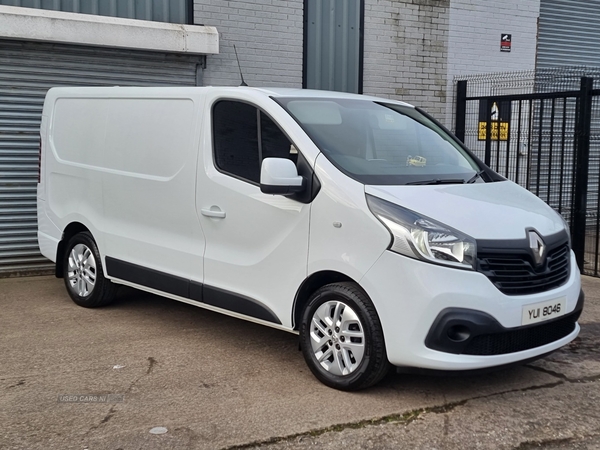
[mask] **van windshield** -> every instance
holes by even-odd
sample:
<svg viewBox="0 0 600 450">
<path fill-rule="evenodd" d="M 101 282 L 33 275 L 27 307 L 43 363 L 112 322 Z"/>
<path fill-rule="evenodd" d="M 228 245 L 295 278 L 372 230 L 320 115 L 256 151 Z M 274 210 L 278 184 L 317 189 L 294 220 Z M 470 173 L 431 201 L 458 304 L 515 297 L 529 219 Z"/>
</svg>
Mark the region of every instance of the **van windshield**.
<svg viewBox="0 0 600 450">
<path fill-rule="evenodd" d="M 275 98 L 301 126 L 325 156 L 339 169 L 361 183 L 375 185 L 460 183 L 483 181 L 477 175 L 481 169 L 473 158 L 447 133 L 438 125 L 413 107 L 367 100 L 328 98 L 291 98 L 279 97 Z"/>
</svg>

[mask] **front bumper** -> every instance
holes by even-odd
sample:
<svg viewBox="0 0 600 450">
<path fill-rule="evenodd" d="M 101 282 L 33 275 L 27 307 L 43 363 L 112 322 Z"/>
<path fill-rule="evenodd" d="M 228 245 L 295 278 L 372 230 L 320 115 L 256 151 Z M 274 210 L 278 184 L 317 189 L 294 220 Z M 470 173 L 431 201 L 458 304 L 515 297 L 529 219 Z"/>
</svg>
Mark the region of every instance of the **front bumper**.
<svg viewBox="0 0 600 450">
<path fill-rule="evenodd" d="M 485 354 L 467 354 L 462 350 L 477 336 L 516 332 L 520 330 L 537 327 L 552 327 L 553 320 L 526 327 L 521 327 L 522 309 L 524 305 L 562 298 L 566 300 L 566 314 L 557 319 L 571 318 L 573 323 L 580 313 L 583 302 L 581 295 L 580 275 L 573 254 L 571 254 L 571 271 L 566 284 L 549 291 L 530 295 L 508 296 L 501 292 L 481 273 L 426 263 L 386 251 L 361 280 L 360 284 L 371 298 L 378 312 L 383 328 L 388 358 L 391 363 L 397 366 L 449 371 L 482 369 L 525 361 L 553 351 L 568 343 L 576 337 L 580 329 L 577 323 L 555 340 L 534 342 L 534 346 L 510 348 L 501 343 L 501 351 L 494 350 Z M 447 346 L 442 336 L 444 329 L 435 331 L 440 325 L 435 321 L 450 309 L 476 311 L 477 330 L 465 340 L 465 345 Z M 436 331 L 442 345 L 432 345 Z"/>
<path fill-rule="evenodd" d="M 539 323 L 513 328 L 505 328 L 490 315 L 480 311 L 458 308 L 447 308 L 440 313 L 434 322 L 425 340 L 425 344 L 428 348 L 448 353 L 486 356 L 513 353 L 531 349 L 552 343 L 567 336 L 573 332 L 583 308 L 584 300 L 584 294 L 581 290 L 575 310 L 565 315 Z"/>
</svg>

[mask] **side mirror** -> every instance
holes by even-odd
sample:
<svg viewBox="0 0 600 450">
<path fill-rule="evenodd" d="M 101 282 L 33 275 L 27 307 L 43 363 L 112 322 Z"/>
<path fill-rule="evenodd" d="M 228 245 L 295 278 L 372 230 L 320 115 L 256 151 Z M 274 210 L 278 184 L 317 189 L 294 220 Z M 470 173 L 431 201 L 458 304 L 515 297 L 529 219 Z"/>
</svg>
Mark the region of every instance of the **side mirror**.
<svg viewBox="0 0 600 450">
<path fill-rule="evenodd" d="M 297 169 L 295 165 L 291 160 L 284 158 L 266 158 L 262 161 L 260 177 L 260 186 L 261 192 L 268 194 L 283 195 L 291 195 L 300 192 L 304 189 L 304 181 L 303 177 L 298 175 Z"/>
</svg>

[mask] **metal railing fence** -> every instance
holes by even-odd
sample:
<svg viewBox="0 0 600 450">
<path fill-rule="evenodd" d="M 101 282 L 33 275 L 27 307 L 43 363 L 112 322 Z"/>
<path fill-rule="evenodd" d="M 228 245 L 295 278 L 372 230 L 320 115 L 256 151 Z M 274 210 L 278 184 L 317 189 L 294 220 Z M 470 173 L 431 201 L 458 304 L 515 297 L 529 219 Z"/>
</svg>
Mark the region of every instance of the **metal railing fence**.
<svg viewBox="0 0 600 450">
<path fill-rule="evenodd" d="M 570 226 L 573 247 L 579 267 L 584 274 L 600 277 L 600 200 L 600 68 L 561 68 L 552 70 L 469 76 L 455 79 L 455 134 L 489 166 L 500 174 L 533 192 L 561 214 Z"/>
</svg>

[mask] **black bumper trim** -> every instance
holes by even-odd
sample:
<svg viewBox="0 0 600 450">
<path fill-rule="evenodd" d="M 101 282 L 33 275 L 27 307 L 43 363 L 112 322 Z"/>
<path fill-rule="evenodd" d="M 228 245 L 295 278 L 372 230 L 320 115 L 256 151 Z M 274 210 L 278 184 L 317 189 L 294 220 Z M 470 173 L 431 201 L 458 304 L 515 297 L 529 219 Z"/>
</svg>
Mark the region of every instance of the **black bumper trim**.
<svg viewBox="0 0 600 450">
<path fill-rule="evenodd" d="M 447 308 L 441 311 L 433 323 L 425 340 L 425 345 L 431 349 L 448 353 L 486 356 L 512 353 L 546 345 L 567 336 L 575 329 L 575 324 L 581 314 L 584 303 L 584 292 L 580 291 L 577 305 L 573 311 L 565 315 L 544 322 L 513 328 L 505 328 L 494 318 L 490 315 L 481 311 L 462 308 Z"/>
</svg>

